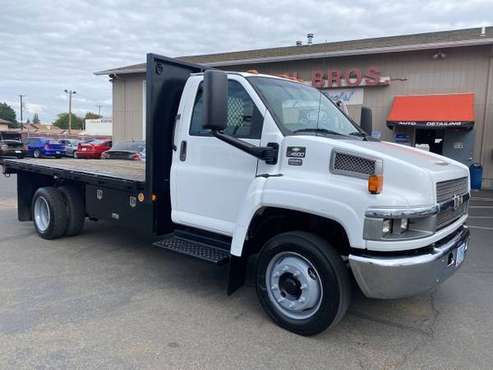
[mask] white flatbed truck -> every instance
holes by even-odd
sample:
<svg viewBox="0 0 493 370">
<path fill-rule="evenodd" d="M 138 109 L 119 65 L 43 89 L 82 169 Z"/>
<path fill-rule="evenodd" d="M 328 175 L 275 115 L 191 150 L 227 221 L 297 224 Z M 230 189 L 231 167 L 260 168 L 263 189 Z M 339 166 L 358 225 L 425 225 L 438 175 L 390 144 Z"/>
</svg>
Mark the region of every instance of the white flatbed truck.
<svg viewBox="0 0 493 370">
<path fill-rule="evenodd" d="M 389 299 L 419 294 L 429 291 L 456 271 L 463 262 L 468 247 L 469 231 L 465 225 L 470 191 L 468 169 L 458 162 L 416 149 L 372 139 L 319 91 L 296 81 L 254 73 L 224 72 L 152 54 L 147 54 L 146 162 L 99 160 L 94 161 L 33 159 L 3 161 L 4 174 L 17 174 L 19 221 L 33 221 L 38 234 L 45 240 L 80 234 L 86 218 L 111 220 L 125 227 L 135 227 L 155 234 L 157 246 L 214 263 L 229 265 L 228 294 L 243 285 L 248 257 L 256 254 L 256 286 L 258 297 L 267 314 L 281 327 L 302 335 L 316 334 L 336 324 L 344 315 L 350 302 L 352 275 L 366 297 Z"/>
</svg>

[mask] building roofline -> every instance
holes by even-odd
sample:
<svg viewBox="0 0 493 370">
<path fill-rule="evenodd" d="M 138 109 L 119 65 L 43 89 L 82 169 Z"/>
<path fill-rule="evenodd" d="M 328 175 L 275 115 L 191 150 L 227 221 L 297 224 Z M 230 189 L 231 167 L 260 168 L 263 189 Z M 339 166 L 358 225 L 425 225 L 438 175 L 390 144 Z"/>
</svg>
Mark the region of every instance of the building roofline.
<svg viewBox="0 0 493 370">
<path fill-rule="evenodd" d="M 417 43 L 413 43 L 401 45 L 383 46 L 364 48 L 348 48 L 339 50 L 325 51 L 309 53 L 297 53 L 274 56 L 262 56 L 258 57 L 234 59 L 234 54 L 245 52 L 240 52 L 224 53 L 204 55 L 186 56 L 176 58 L 186 61 L 193 61 L 202 65 L 212 67 L 219 67 L 252 64 L 262 64 L 289 61 L 305 60 L 327 58 L 366 55 L 372 55 L 388 53 L 417 51 L 435 49 L 489 45 L 493 45 L 493 37 L 489 36 L 458 40 Z M 145 73 L 146 70 L 145 63 L 130 66 L 111 69 L 95 72 L 96 75 L 125 74 Z M 200 58 L 211 58 L 223 56 L 230 53 L 232 59 L 216 61 L 200 62 Z M 381 40 L 386 38 L 373 38 L 375 39 L 352 40 L 325 44 L 326 45 L 342 43 L 349 44 L 352 42 L 364 41 Z M 396 36 L 392 36 L 389 38 L 409 37 L 416 36 L 431 35 L 435 33 L 427 33 L 423 34 Z M 246 52 L 260 51 L 267 51 L 275 49 L 246 50 Z M 293 47 L 277 48 L 284 49 L 291 48 L 295 51 L 300 47 Z M 445 33 L 455 31 L 443 31 L 436 34 Z M 323 46 L 324 44 L 315 44 L 312 46 Z M 475 29 L 460 30 L 463 31 L 470 31 Z"/>
<path fill-rule="evenodd" d="M 205 65 L 217 67 L 222 66 L 228 66 L 258 63 L 270 63 L 288 61 L 303 60 L 336 57 L 382 54 L 386 53 L 403 52 L 436 49 L 441 49 L 457 47 L 477 46 L 493 44 L 493 38 L 486 39 L 436 43 L 420 44 L 399 46 L 372 48 L 326 52 L 307 54 L 283 56 L 262 58 L 256 58 L 237 60 L 225 61 L 208 63 L 204 63 Z"/>
</svg>

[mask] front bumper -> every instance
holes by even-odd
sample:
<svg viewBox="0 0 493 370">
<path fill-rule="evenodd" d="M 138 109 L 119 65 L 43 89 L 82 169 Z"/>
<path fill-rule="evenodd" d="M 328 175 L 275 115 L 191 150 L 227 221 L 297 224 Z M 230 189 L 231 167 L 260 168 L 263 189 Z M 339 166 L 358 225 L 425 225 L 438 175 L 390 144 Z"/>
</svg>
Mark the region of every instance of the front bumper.
<svg viewBox="0 0 493 370">
<path fill-rule="evenodd" d="M 358 284 L 365 295 L 370 298 L 390 299 L 399 298 L 420 294 L 429 291 L 452 275 L 460 266 L 456 264 L 458 248 L 464 245 L 466 252 L 471 234 L 466 226 L 462 226 L 451 235 L 431 245 L 428 253 L 410 256 L 371 256 L 349 255 L 349 263 Z"/>
<path fill-rule="evenodd" d="M 8 148 L 10 149 L 0 150 L 0 156 L 22 156 L 26 155 L 26 150 L 21 148 Z"/>
</svg>

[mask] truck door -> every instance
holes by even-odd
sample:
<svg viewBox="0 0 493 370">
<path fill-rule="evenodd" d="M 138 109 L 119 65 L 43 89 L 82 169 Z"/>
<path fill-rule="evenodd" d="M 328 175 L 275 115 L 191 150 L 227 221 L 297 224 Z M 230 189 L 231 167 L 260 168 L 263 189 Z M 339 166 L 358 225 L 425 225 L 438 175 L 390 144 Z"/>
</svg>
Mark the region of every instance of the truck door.
<svg viewBox="0 0 493 370">
<path fill-rule="evenodd" d="M 258 159 L 219 140 L 202 128 L 203 120 L 203 100 L 202 83 L 197 79 L 188 100 L 177 123 L 175 139 L 176 150 L 173 155 L 173 162 L 171 170 L 172 208 L 172 220 L 176 223 L 205 229 L 226 235 L 232 235 L 239 209 L 246 195 L 251 182 L 255 179 Z M 228 119 L 226 133 L 259 146 L 263 123 L 263 114 L 252 99 L 253 89 L 244 79 L 238 76 L 230 76 L 228 83 Z"/>
</svg>

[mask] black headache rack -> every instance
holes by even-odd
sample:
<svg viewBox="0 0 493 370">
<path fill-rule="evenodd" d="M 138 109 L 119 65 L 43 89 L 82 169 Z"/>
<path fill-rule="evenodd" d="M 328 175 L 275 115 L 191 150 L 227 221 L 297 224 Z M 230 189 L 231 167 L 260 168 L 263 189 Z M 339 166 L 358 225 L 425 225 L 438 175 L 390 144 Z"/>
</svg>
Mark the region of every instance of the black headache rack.
<svg viewBox="0 0 493 370">
<path fill-rule="evenodd" d="M 172 153 L 176 148 L 173 138 L 175 122 L 177 118 L 177 112 L 184 87 L 190 74 L 202 72 L 207 68 L 203 66 L 184 62 L 178 60 L 154 54 L 147 54 L 146 87 L 146 180 L 145 187 L 147 199 L 154 199 L 152 210 L 153 230 L 156 235 L 168 233 L 174 229 L 171 219 L 170 180 L 170 172 L 172 160 Z"/>
</svg>

